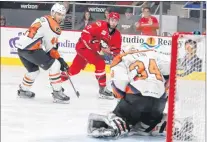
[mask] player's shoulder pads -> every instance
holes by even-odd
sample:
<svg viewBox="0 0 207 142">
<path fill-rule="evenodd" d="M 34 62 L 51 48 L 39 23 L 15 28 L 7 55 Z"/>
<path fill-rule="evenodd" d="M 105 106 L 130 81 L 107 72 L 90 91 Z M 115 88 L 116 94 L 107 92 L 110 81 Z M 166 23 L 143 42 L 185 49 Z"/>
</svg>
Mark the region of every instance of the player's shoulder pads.
<svg viewBox="0 0 207 142">
<path fill-rule="evenodd" d="M 47 15 L 48 16 L 44 16 L 44 17 L 47 21 L 51 30 L 58 35 L 62 34 L 61 33 L 61 29 L 59 25 L 51 16 Z"/>
</svg>

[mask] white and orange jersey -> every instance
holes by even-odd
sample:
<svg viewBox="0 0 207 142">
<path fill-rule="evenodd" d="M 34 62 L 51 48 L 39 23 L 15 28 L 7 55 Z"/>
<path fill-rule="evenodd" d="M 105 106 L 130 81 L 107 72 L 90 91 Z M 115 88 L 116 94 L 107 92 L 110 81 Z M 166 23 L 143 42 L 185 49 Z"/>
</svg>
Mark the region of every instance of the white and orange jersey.
<svg viewBox="0 0 207 142">
<path fill-rule="evenodd" d="M 17 46 L 19 49 L 30 50 L 34 50 L 42 48 L 45 52 L 49 52 L 52 48 L 55 48 L 57 43 L 58 43 L 58 39 L 61 33 L 61 30 L 59 24 L 50 16 L 45 16 L 35 20 L 30 27 L 25 33 L 25 34 L 21 36 L 19 40 L 16 42 Z"/>
<path fill-rule="evenodd" d="M 163 75 L 163 73 L 166 75 L 168 71 L 166 69 L 170 70 L 169 69 L 169 65 L 170 65 L 168 61 L 163 61 L 161 57 L 160 57 L 158 53 L 152 50 L 143 50 L 141 51 L 130 51 L 119 55 L 115 57 L 111 65 L 111 68 L 112 80 L 115 86 L 120 90 L 127 93 L 133 93 L 133 88 L 135 88 L 141 92 L 143 96 L 149 96 L 157 98 L 159 98 L 164 94 L 165 90 L 164 84 L 165 82 Z"/>
</svg>

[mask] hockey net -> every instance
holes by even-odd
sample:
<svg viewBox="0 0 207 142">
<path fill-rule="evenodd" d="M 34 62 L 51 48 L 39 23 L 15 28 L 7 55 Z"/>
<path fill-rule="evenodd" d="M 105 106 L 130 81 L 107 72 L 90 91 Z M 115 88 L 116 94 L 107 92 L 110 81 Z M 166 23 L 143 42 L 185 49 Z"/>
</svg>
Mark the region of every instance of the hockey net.
<svg viewBox="0 0 207 142">
<path fill-rule="evenodd" d="M 206 40 L 206 36 L 202 35 L 194 35 L 190 33 L 177 33 L 173 35 L 172 40 L 171 66 L 170 81 L 170 85 L 168 103 L 168 112 L 167 129 L 167 133 L 166 142 L 179 142 L 184 141 L 201 142 L 205 142 L 205 110 L 206 106 L 205 101 L 206 101 L 205 90 L 205 81 L 206 83 L 205 77 L 206 73 L 205 72 L 205 60 Z"/>
</svg>

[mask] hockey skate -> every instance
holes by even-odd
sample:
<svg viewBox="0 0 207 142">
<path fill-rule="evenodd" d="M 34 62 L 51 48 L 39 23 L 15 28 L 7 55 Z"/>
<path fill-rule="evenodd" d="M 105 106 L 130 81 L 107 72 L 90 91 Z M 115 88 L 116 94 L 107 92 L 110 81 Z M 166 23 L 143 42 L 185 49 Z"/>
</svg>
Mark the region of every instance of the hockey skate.
<svg viewBox="0 0 207 142">
<path fill-rule="evenodd" d="M 54 103 L 69 103 L 70 97 L 68 97 L 68 96 L 64 94 L 64 89 L 63 88 L 59 91 L 54 91 L 54 89 L 52 95 L 54 99 Z"/>
<path fill-rule="evenodd" d="M 35 93 L 30 91 L 24 91 L 21 87 L 21 85 L 19 86 L 20 88 L 17 92 L 18 96 L 22 98 L 34 98 L 35 97 Z"/>
<path fill-rule="evenodd" d="M 100 87 L 99 92 L 99 98 L 104 99 L 110 99 L 110 100 L 114 99 L 114 97 L 112 93 L 113 92 L 111 92 L 105 87 Z"/>
</svg>

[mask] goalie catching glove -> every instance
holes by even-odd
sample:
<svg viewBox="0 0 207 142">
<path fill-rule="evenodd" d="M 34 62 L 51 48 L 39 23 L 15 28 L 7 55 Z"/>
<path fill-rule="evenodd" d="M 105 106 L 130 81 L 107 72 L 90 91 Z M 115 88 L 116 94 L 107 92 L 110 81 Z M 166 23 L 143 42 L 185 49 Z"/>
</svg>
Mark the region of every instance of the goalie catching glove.
<svg viewBox="0 0 207 142">
<path fill-rule="evenodd" d="M 112 113 L 111 113 L 107 115 L 107 116 L 95 114 L 91 114 L 89 115 L 88 130 L 88 135 L 94 137 L 98 138 L 109 137 L 116 137 L 127 135 L 129 131 L 129 127 L 127 123 L 121 118 Z"/>
</svg>

